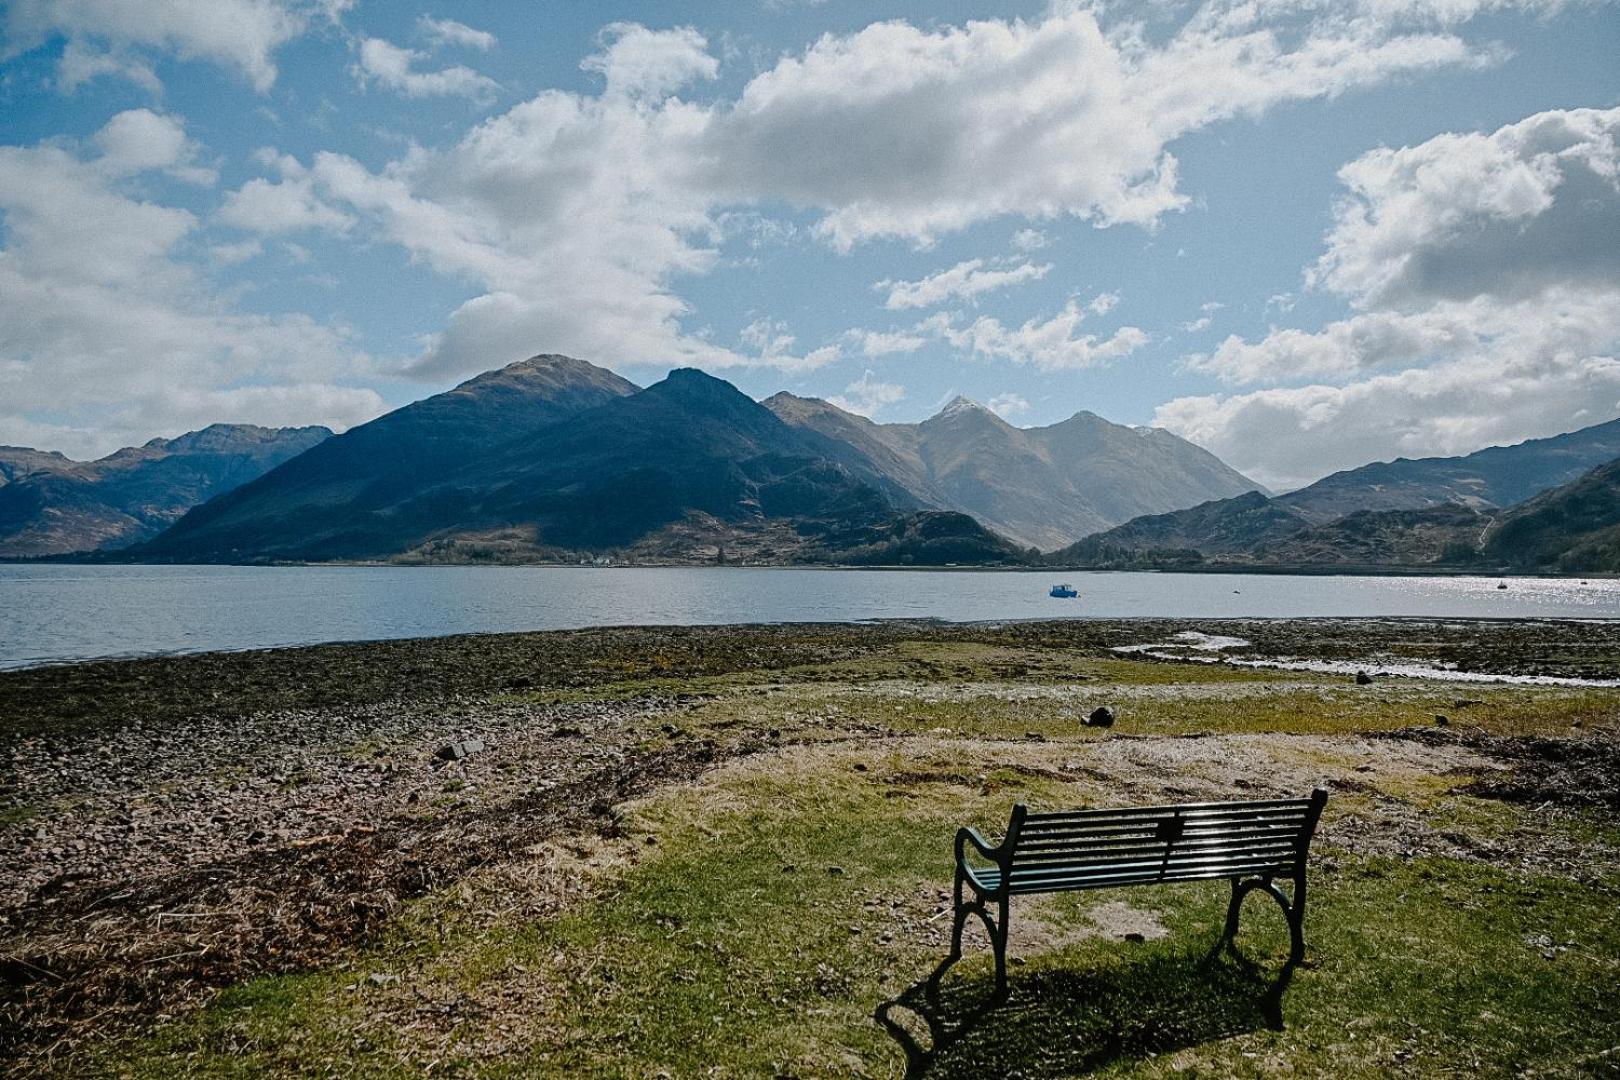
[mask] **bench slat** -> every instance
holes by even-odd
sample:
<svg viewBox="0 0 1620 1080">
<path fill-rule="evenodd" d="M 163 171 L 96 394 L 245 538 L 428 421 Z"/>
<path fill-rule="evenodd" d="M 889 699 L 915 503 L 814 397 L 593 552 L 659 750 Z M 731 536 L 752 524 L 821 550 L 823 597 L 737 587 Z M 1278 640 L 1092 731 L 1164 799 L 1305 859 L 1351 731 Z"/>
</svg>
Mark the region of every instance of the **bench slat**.
<svg viewBox="0 0 1620 1080">
<path fill-rule="evenodd" d="M 1253 859 L 1172 862 L 1168 865 L 1152 862 L 1094 869 L 1087 871 L 1056 871 L 1038 876 L 1021 875 L 1015 870 L 1009 885 L 1009 893 L 1022 894 L 1218 878 L 1271 874 L 1288 874 L 1297 868 L 1298 860 L 1290 858 L 1285 860 Z M 1000 870 L 993 869 L 973 871 L 973 877 L 988 891 L 994 891 L 1001 881 Z"/>
<path fill-rule="evenodd" d="M 1291 799 L 1234 801 L 1119 808 L 1102 808 L 1057 812 L 1026 814 L 1025 823 L 1072 820 L 1105 817 L 1158 816 L 1192 816 L 1209 812 L 1237 812 L 1281 808 L 1309 808 L 1311 799 Z"/>
<path fill-rule="evenodd" d="M 1042 831 L 1020 828 L 1019 845 L 1034 844 L 1054 845 L 1120 836 L 1145 835 L 1154 834 L 1162 821 L 1175 819 L 1160 818 L 1149 822 L 1114 825 L 1084 829 L 1048 830 Z M 1306 815 L 1262 819 L 1220 820 L 1208 819 L 1182 822 L 1183 834 L 1211 835 L 1228 833 L 1237 834 L 1248 831 L 1304 832 L 1309 819 Z"/>
<path fill-rule="evenodd" d="M 1099 838 L 1081 843 L 1068 842 L 1059 844 L 1020 844 L 1016 846 L 1013 857 L 1039 856 L 1104 854 L 1111 850 L 1162 849 L 1167 846 L 1204 846 L 1215 844 L 1234 846 L 1282 844 L 1303 844 L 1308 838 L 1299 830 L 1236 834 L 1215 833 L 1184 835 L 1167 845 L 1166 839 L 1154 836 L 1142 836 Z"/>
<path fill-rule="evenodd" d="M 1237 822 L 1255 820 L 1296 819 L 1308 816 L 1310 808 L 1306 806 L 1283 806 L 1257 809 L 1210 810 L 1191 814 L 1159 813 L 1148 815 L 1129 815 L 1067 820 L 1030 821 L 1026 816 L 1022 826 L 1032 832 L 1060 832 L 1138 826 L 1168 819 L 1178 819 L 1190 822 Z"/>
<path fill-rule="evenodd" d="M 1011 870 L 1013 880 L 1032 880 L 1053 876 L 1066 876 L 1096 874 L 1103 875 L 1117 871 L 1125 872 L 1140 869 L 1154 869 L 1196 865 L 1211 865 L 1219 863 L 1241 863 L 1292 864 L 1298 860 L 1294 852 L 1199 852 L 1180 854 L 1173 851 L 1167 856 L 1146 856 L 1102 862 L 1086 861 L 1067 863 L 1014 864 Z"/>
<path fill-rule="evenodd" d="M 1013 866 L 1058 863 L 1106 863 L 1137 858 L 1160 858 L 1167 852 L 1207 853 L 1212 852 L 1286 855 L 1301 847 L 1296 837 L 1287 837 L 1260 841 L 1230 842 L 1212 838 L 1190 842 L 1184 841 L 1171 845 L 1160 842 L 1145 842 L 1128 846 L 1099 847 L 1077 850 L 1068 848 L 1027 852 L 1021 849 L 1015 850 L 1011 860 Z"/>
</svg>

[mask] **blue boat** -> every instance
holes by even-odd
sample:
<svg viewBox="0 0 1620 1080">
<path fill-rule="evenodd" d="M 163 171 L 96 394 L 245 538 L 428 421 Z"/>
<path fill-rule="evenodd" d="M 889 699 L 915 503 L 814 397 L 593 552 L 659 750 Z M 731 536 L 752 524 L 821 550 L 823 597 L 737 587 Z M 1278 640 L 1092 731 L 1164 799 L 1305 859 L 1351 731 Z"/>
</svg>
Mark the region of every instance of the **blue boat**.
<svg viewBox="0 0 1620 1080">
<path fill-rule="evenodd" d="M 1053 598 L 1076 598 L 1079 594 L 1067 584 L 1059 584 L 1053 586 L 1049 592 L 1049 596 Z"/>
</svg>

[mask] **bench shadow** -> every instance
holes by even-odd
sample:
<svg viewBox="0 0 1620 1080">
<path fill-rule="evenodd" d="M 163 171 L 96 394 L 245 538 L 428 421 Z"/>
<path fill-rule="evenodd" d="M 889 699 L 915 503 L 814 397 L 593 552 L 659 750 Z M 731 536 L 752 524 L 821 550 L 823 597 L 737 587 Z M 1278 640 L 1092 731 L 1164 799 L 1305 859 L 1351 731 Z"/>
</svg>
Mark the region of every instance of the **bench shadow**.
<svg viewBox="0 0 1620 1080">
<path fill-rule="evenodd" d="M 1005 1001 L 996 1002 L 994 974 L 961 975 L 931 989 L 932 975 L 878 1006 L 874 1016 L 906 1054 L 907 1078 L 1017 1075 L 1029 1079 L 1086 1073 L 1114 1062 L 1170 1052 L 1266 1027 L 1282 1029 L 1281 1000 L 1297 965 L 1266 970 L 1223 941 L 1212 949 L 1153 955 L 1106 969 L 1044 969 L 1012 976 Z"/>
</svg>

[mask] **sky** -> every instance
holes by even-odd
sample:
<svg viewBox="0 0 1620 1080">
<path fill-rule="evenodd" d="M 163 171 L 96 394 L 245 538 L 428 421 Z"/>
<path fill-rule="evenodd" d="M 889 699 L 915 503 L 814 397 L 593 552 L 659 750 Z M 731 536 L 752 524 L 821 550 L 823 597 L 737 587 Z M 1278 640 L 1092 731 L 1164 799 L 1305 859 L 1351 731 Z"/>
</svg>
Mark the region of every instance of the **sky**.
<svg viewBox="0 0 1620 1080">
<path fill-rule="evenodd" d="M 218 422 L 347 427 L 491 369 L 544 351 L 578 356 L 648 385 L 675 367 L 698 366 L 761 398 L 782 389 L 827 399 L 881 421 L 918 421 L 962 393 L 1022 426 L 1055 423 L 1081 410 L 1176 431 L 1277 490 L 1373 460 L 1458 453 L 1574 429 L 1620 416 L 1620 8 L 1602 0 L 1251 0 L 1007 3 L 763 0 L 698 3 L 452 2 L 448 0 L 6 0 L 0 3 L 0 441 L 86 457 Z"/>
</svg>

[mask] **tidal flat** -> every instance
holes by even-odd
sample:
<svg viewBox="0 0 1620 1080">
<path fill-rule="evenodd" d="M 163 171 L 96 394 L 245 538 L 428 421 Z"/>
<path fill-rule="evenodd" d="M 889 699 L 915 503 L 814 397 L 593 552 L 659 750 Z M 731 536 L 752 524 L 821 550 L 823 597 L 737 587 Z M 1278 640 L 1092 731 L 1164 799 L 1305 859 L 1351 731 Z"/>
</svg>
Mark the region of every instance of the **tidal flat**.
<svg viewBox="0 0 1620 1080">
<path fill-rule="evenodd" d="M 1620 1069 L 1620 689 L 1620 624 L 1599 622 L 1104 620 L 611 629 L 430 639 L 68 665 L 0 675 L 0 1058 L 18 1075 L 932 1075 L 1599 1074 Z M 1222 882 L 1076 894 L 1014 904 L 1012 999 L 981 1014 L 991 969 L 977 948 L 953 975 L 932 1032 L 911 993 L 947 947 L 952 836 L 960 824 L 1000 829 L 1013 802 L 1056 808 L 1301 795 L 1320 784 L 1331 796 L 1312 854 L 1307 957 L 1273 1015 L 1265 1006 L 1288 942 L 1279 912 L 1251 900 L 1238 955 L 1210 958 L 1227 896 Z M 1332 673 L 1265 666 L 1265 660 L 1344 664 Z M 1562 685 L 1478 681 L 1480 675 L 1561 679 Z M 1116 716 L 1107 729 L 1083 722 L 1100 705 Z"/>
</svg>

